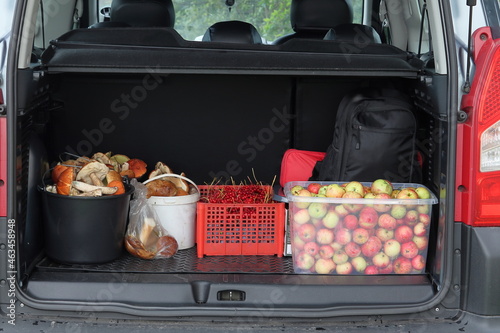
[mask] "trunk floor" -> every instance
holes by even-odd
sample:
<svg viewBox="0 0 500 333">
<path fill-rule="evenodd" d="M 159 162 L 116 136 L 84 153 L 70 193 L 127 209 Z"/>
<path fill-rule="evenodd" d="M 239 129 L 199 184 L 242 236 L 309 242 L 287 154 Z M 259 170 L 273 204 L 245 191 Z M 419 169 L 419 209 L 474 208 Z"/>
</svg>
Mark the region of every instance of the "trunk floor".
<svg viewBox="0 0 500 333">
<path fill-rule="evenodd" d="M 188 249 L 180 250 L 171 258 L 146 260 L 135 257 L 124 251 L 121 257 L 111 262 L 100 264 L 63 264 L 55 262 L 48 258 L 42 259 L 37 265 L 38 269 L 44 271 L 79 271 L 102 272 L 141 273 L 214 273 L 285 274 L 294 274 L 292 257 L 262 256 L 206 256 L 202 258 L 197 257 L 196 247 Z"/>
</svg>

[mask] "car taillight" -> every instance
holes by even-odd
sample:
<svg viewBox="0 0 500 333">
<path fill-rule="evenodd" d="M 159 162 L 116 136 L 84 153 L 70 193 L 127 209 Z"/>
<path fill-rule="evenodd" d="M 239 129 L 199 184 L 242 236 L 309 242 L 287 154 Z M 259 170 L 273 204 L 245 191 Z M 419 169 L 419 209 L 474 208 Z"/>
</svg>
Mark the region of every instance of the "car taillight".
<svg viewBox="0 0 500 333">
<path fill-rule="evenodd" d="M 468 118 L 466 122 L 459 125 L 458 131 L 459 135 L 457 174 L 457 200 L 456 218 L 472 226 L 500 226 L 500 40 L 493 40 L 490 28 L 482 28 L 474 33 L 474 55 L 476 67 L 476 71 L 469 95 L 465 95 L 462 101 L 462 109 L 467 112 Z"/>
</svg>

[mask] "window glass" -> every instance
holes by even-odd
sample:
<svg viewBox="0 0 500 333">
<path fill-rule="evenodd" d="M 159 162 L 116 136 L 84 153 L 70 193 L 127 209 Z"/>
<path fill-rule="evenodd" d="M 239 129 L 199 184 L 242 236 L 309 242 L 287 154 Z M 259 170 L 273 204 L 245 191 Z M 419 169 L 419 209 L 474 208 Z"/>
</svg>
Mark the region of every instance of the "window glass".
<svg viewBox="0 0 500 333">
<path fill-rule="evenodd" d="M 15 0 L 3 0 L 1 1 L 0 2 L 0 11 L 1 15 L 0 24 L 0 39 L 10 32 L 12 23 L 12 18 L 15 2 Z"/>
<path fill-rule="evenodd" d="M 187 40 L 200 40 L 208 27 L 217 22 L 231 20 L 238 20 L 248 22 L 255 26 L 265 41 L 272 41 L 279 37 L 294 32 L 290 26 L 289 11 L 291 0 L 236 0 L 232 1 L 216 0 L 173 0 L 176 16 L 175 29 Z M 352 0 L 354 17 L 353 21 L 356 23 L 362 23 L 363 0 Z M 111 6 L 112 0 L 98 0 L 98 9 Z M 100 11 L 98 20 L 103 21 L 104 17 Z M 225 2 L 233 2 L 233 6 L 227 6 Z"/>
</svg>

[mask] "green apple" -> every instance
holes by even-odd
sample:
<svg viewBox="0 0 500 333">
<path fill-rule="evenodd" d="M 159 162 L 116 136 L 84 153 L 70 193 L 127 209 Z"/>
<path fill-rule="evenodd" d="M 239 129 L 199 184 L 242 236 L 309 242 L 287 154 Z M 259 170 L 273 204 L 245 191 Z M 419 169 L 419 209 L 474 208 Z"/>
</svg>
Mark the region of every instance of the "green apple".
<svg viewBox="0 0 500 333">
<path fill-rule="evenodd" d="M 348 192 L 356 192 L 360 194 L 361 194 L 362 198 L 364 196 L 365 192 L 363 185 L 359 182 L 355 181 L 352 181 L 345 185 L 345 191 Z"/>
<path fill-rule="evenodd" d="M 326 203 L 314 202 L 308 206 L 308 211 L 310 215 L 311 218 L 317 219 L 321 219 L 326 215 L 328 211 Z"/>
<path fill-rule="evenodd" d="M 345 189 L 338 184 L 331 184 L 327 186 L 326 193 L 325 192 L 326 197 L 335 198 L 341 198 L 344 194 L 346 191 Z"/>
<path fill-rule="evenodd" d="M 393 188 L 392 184 L 390 181 L 383 179 L 377 179 L 372 183 L 371 188 L 371 192 L 377 194 L 381 193 L 385 193 L 391 195 Z"/>
<path fill-rule="evenodd" d="M 423 187 L 418 187 L 414 189 L 417 194 L 419 199 L 427 199 L 431 198 L 431 194 L 429 190 L 427 188 Z"/>
</svg>

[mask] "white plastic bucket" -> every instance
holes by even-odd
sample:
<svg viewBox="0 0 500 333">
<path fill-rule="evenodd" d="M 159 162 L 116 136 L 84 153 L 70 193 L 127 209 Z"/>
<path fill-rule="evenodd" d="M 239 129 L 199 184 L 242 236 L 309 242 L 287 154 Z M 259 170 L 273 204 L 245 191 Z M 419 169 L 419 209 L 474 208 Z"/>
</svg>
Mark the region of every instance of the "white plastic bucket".
<svg viewBox="0 0 500 333">
<path fill-rule="evenodd" d="M 163 174 L 147 180 L 142 183 L 146 184 L 154 180 L 166 177 L 177 177 L 185 180 L 191 183 L 197 189 L 197 193 L 183 196 L 173 196 L 169 197 L 163 196 L 152 196 L 147 200 L 154 208 L 160 220 L 161 225 L 165 228 L 167 232 L 177 240 L 179 250 L 190 248 L 195 245 L 196 213 L 197 202 L 200 197 L 199 190 L 195 183 L 189 179 L 180 175 L 174 174 Z"/>
</svg>

